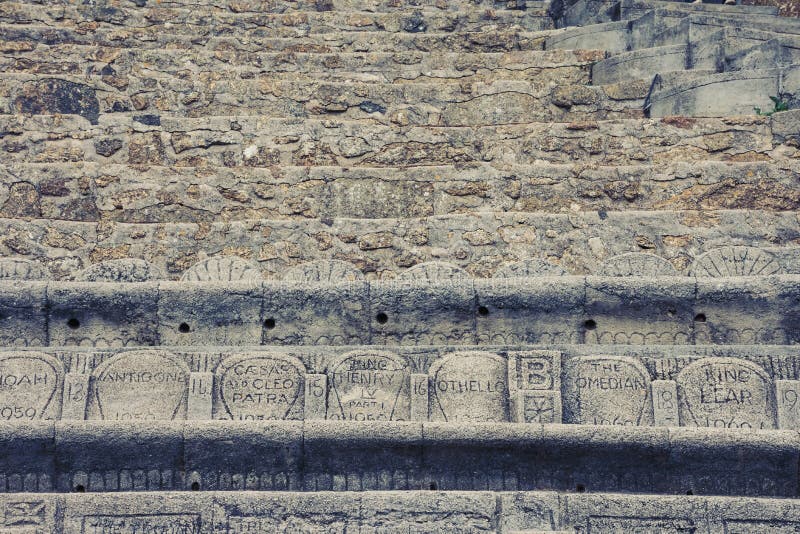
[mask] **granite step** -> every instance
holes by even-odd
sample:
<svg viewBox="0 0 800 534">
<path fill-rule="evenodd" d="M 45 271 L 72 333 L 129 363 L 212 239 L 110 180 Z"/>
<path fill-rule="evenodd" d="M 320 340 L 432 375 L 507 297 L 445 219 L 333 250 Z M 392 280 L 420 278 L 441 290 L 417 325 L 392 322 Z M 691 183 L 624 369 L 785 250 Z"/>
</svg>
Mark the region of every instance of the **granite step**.
<svg viewBox="0 0 800 534">
<path fill-rule="evenodd" d="M 33 24 L 78 29 L 91 25 L 91 29 L 117 30 L 121 28 L 137 32 L 165 31 L 190 37 L 235 35 L 241 38 L 250 36 L 295 37 L 312 34 L 323 34 L 339 32 L 375 31 L 419 33 L 430 32 L 480 31 L 490 24 L 500 28 L 536 31 L 552 28 L 552 22 L 545 8 L 525 10 L 477 9 L 444 12 L 439 10 L 421 9 L 390 13 L 350 12 L 329 11 L 325 12 L 245 13 L 206 9 L 153 7 L 144 9 L 121 6 L 109 7 L 70 4 L 52 7 L 5 1 L 0 7 L 0 25 Z"/>
<path fill-rule="evenodd" d="M 222 77 L 226 79 L 259 79 L 267 75 L 275 81 L 354 81 L 388 83 L 455 83 L 512 79 L 541 85 L 589 83 L 588 68 L 592 63 L 605 57 L 603 51 L 568 51 L 564 50 L 490 53 L 459 53 L 435 51 L 324 54 L 318 53 L 254 53 L 222 50 L 211 52 L 198 51 L 189 55 L 167 50 L 126 50 L 118 48 L 77 45 L 50 45 L 6 42 L 4 51 L 0 57 L 0 71 L 10 73 L 49 74 L 59 76 L 85 76 L 92 73 L 102 74 L 109 81 L 121 86 L 129 75 L 143 78 L 178 77 L 185 86 Z"/>
<path fill-rule="evenodd" d="M 749 534 L 763 534 L 768 529 L 791 532 L 800 522 L 797 500 L 738 497 L 606 493 L 552 492 L 432 491 L 428 488 L 423 491 L 340 492 L 333 494 L 322 492 L 254 492 L 248 489 L 193 493 L 184 491 L 162 492 L 139 491 L 113 494 L 41 494 L 11 493 L 0 498 L 0 503 L 16 512 L 11 519 L 32 522 L 49 532 L 98 532 L 108 528 L 136 530 L 176 529 L 194 534 L 210 534 L 223 524 L 228 531 L 287 532 L 301 527 L 310 531 L 361 532 L 407 532 L 423 524 L 432 532 L 495 532 L 501 534 L 564 534 L 585 531 L 649 532 L 672 528 L 718 533 L 733 531 Z"/>
<path fill-rule="evenodd" d="M 138 165 L 173 165 L 185 167 L 230 166 L 272 167 L 276 165 L 366 167 L 441 165 L 475 162 L 531 164 L 537 162 L 568 163 L 580 158 L 583 162 L 607 165 L 662 164 L 677 161 L 765 161 L 785 159 L 797 150 L 775 134 L 792 127 L 794 114 L 771 117 L 633 119 L 568 123 L 544 123 L 475 127 L 382 126 L 350 121 L 269 119 L 242 116 L 189 119 L 144 115 L 103 114 L 96 118 L 96 125 L 77 115 L 0 116 L 6 162 L 52 163 L 89 161 Z M 572 103 L 584 93 L 564 97 Z M 111 154 L 117 139 L 123 146 Z"/>
<path fill-rule="evenodd" d="M 245 38 L 205 36 L 193 38 L 162 31 L 136 31 L 121 29 L 114 30 L 80 31 L 55 27 L 28 25 L 0 26 L 0 42 L 24 42 L 32 44 L 75 44 L 123 48 L 189 50 L 234 50 L 244 52 L 310 52 L 325 53 L 431 51 L 470 52 L 493 52 L 542 50 L 548 31 L 534 32 L 505 30 L 490 28 L 485 31 L 442 33 L 339 32 L 290 38 L 251 36 Z"/>
<path fill-rule="evenodd" d="M 191 168 L 95 163 L 38 164 L 28 163 L 0 165 L 0 217 L 25 219 L 33 216 L 43 219 L 86 222 L 113 221 L 129 223 L 203 223 L 264 219 L 289 220 L 349 218 L 354 219 L 411 218 L 480 212 L 515 213 L 611 212 L 616 211 L 751 209 L 770 211 L 792 211 L 800 208 L 800 164 L 794 159 L 779 164 L 762 162 L 680 162 L 656 165 L 588 166 L 579 163 L 494 166 L 488 163 L 423 167 L 394 167 L 367 169 L 320 166 L 268 168 L 229 167 Z"/>
<path fill-rule="evenodd" d="M 342 260 L 352 264 L 369 279 L 392 279 L 419 263 L 444 262 L 451 265 L 444 270 L 480 278 L 491 277 L 509 263 L 534 261 L 524 269 L 536 272 L 583 274 L 601 272 L 601 264 L 623 254 L 635 252 L 657 256 L 641 258 L 646 264 L 660 265 L 671 273 L 663 258 L 677 273 L 689 273 L 696 259 L 719 248 L 747 245 L 762 252 L 750 255 L 771 257 L 784 273 L 800 273 L 800 260 L 796 245 L 800 237 L 800 225 L 794 211 L 728 210 L 602 211 L 595 212 L 531 213 L 478 212 L 427 217 L 366 219 L 313 217 L 306 219 L 252 219 L 226 222 L 168 223 L 74 222 L 22 217 L 0 219 L 0 252 L 5 257 L 20 257 L 37 262 L 41 275 L 60 280 L 80 278 L 84 270 L 102 262 L 129 258 L 147 261 L 163 278 L 176 279 L 196 263 L 213 256 L 237 256 L 259 264 L 257 271 L 270 278 L 280 278 L 287 269 L 316 260 Z"/>
<path fill-rule="evenodd" d="M 4 93 L 8 96 L 9 106 L 5 111 L 13 114 L 39 108 L 43 93 L 51 92 L 51 84 L 67 85 L 86 94 L 93 93 L 105 113 L 138 110 L 176 117 L 236 116 L 248 113 L 266 120 L 274 118 L 349 120 L 369 124 L 431 126 L 475 126 L 545 122 L 561 122 L 644 117 L 643 107 L 648 87 L 640 83 L 635 93 L 630 86 L 590 87 L 570 85 L 562 86 L 514 80 L 493 80 L 487 82 L 441 84 L 437 82 L 403 84 L 345 81 L 326 82 L 311 79 L 286 81 L 276 80 L 264 74 L 255 79 L 233 80 L 224 73 L 210 74 L 207 79 L 187 81 L 184 77 L 172 77 L 100 75 L 60 76 L 55 79 L 49 75 L 7 74 Z M 565 106 L 565 95 L 580 90 L 580 97 L 588 106 Z"/>
<path fill-rule="evenodd" d="M 127 423 L 79 422 L 13 424 L 12 452 L 6 456 L 6 492 L 28 491 L 34 500 L 37 492 L 74 493 L 197 490 L 202 492 L 251 490 L 293 492 L 302 503 L 301 491 L 358 492 L 432 490 L 446 491 L 440 503 L 453 491 L 524 491 L 537 490 L 651 493 L 664 495 L 693 493 L 698 495 L 768 497 L 797 497 L 798 431 L 737 430 L 681 428 L 655 429 L 569 425 L 355 422 L 331 421 L 293 422 L 150 422 Z M 496 497 L 492 497 L 491 510 L 497 510 Z M 194 499 L 199 493 L 183 493 Z"/>
</svg>

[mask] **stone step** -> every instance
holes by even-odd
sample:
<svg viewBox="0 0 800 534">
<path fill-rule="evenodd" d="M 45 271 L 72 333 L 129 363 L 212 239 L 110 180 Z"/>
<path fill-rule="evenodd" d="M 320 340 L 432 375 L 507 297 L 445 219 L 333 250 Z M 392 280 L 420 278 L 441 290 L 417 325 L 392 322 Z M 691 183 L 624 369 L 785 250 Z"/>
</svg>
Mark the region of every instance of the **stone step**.
<svg viewBox="0 0 800 534">
<path fill-rule="evenodd" d="M 481 532 L 507 534 L 564 534 L 578 532 L 651 532 L 675 529 L 679 531 L 755 533 L 793 531 L 800 523 L 797 500 L 740 497 L 632 495 L 623 493 L 579 493 L 572 488 L 566 493 L 543 492 L 441 491 L 355 491 L 332 494 L 324 492 L 252 492 L 246 481 L 254 482 L 261 474 L 254 473 L 252 478 L 236 478 L 235 491 L 212 491 L 193 493 L 185 491 L 163 492 L 138 491 L 112 494 L 41 494 L 13 493 L 0 497 L 0 504 L 15 511 L 8 519 L 36 524 L 49 532 L 100 532 L 107 528 L 126 529 L 122 532 L 155 531 L 171 529 L 194 534 L 212 534 L 222 526 L 231 532 L 246 528 L 253 532 L 291 532 L 300 527 L 315 532 L 412 532 L 423 524 L 427 532 Z M 137 472 L 136 485 L 148 487 L 147 474 Z M 113 470 L 113 479 L 120 481 L 117 472 Z M 124 479 L 133 487 L 134 479 Z"/>
<path fill-rule="evenodd" d="M 757 210 L 606 212 L 591 213 L 504 213 L 480 212 L 433 217 L 370 219 L 325 218 L 302 220 L 268 219 L 221 222 L 143 224 L 104 222 L 99 224 L 39 219 L 0 219 L 0 252 L 5 256 L 21 256 L 41 263 L 55 280 L 81 276 L 84 269 L 108 260 L 134 258 L 148 261 L 170 278 L 178 278 L 199 260 L 211 256 L 237 255 L 259 263 L 259 271 L 276 279 L 287 269 L 308 261 L 338 259 L 352 263 L 369 278 L 391 279 L 415 264 L 433 261 L 448 262 L 477 277 L 489 277 L 507 263 L 530 260 L 540 260 L 540 266 L 529 268 L 551 273 L 548 263 L 574 274 L 598 272 L 603 262 L 618 255 L 638 251 L 663 257 L 679 272 L 688 272 L 695 258 L 720 247 L 748 244 L 770 254 L 784 272 L 800 273 L 795 245 L 800 236 L 800 227 L 794 213 Z"/>
<path fill-rule="evenodd" d="M 53 26 L 78 30 L 90 25 L 93 31 L 99 29 L 154 33 L 164 31 L 191 37 L 235 35 L 243 39 L 249 36 L 294 37 L 322 33 L 376 31 L 417 33 L 422 32 L 444 33 L 459 31 L 480 31 L 490 24 L 502 28 L 535 31 L 553 28 L 546 7 L 527 10 L 475 9 L 462 11 L 448 11 L 421 9 L 385 13 L 329 11 L 325 12 L 241 13 L 212 9 L 152 7 L 145 9 L 121 6 L 76 5 L 44 6 L 5 1 L 0 7 L 0 24 L 31 24 Z"/>
<path fill-rule="evenodd" d="M 650 116 L 655 117 L 682 115 L 698 117 L 749 114 L 752 110 L 758 113 L 769 113 L 780 111 L 779 104 L 788 107 L 797 91 L 800 78 L 800 66 L 793 66 L 783 69 L 751 69 L 715 74 L 677 84 L 666 84 L 656 80 L 653 84 L 648 101 Z M 770 99 L 778 99 L 778 103 Z"/>
<path fill-rule="evenodd" d="M 679 161 L 765 161 L 784 159 L 798 149 L 780 144 L 772 131 L 792 122 L 793 113 L 779 119 L 759 116 L 716 119 L 665 118 L 469 127 L 388 126 L 350 121 L 273 119 L 241 116 L 186 119 L 147 114 L 138 115 L 106 114 L 96 117 L 92 101 L 85 92 L 81 99 L 69 100 L 72 111 L 83 111 L 96 125 L 77 115 L 0 115 L 5 162 L 55 163 L 88 161 L 140 165 L 173 165 L 185 167 L 230 166 L 269 167 L 276 165 L 366 167 L 445 165 L 485 161 L 497 164 L 567 163 L 577 161 L 606 165 L 663 164 Z M 577 86 L 574 93 L 565 93 L 562 103 L 581 109 L 585 93 Z M 117 139 L 124 144 L 112 153 Z M 76 110 L 75 100 L 85 107 Z"/>
<path fill-rule="evenodd" d="M 529 490 L 642 492 L 656 494 L 683 494 L 777 497 L 797 497 L 799 440 L 797 431 L 769 431 L 705 429 L 644 429 L 632 427 L 615 427 L 461 423 L 303 422 L 194 422 L 187 424 L 170 421 L 119 423 L 41 423 L 13 424 L 14 433 L 2 436 L 7 450 L 5 484 L 8 492 L 47 492 L 109 492 L 189 490 L 333 491 L 420 490 L 524 491 Z M 491 497 L 491 511 L 498 510 L 496 497 Z M 469 518 L 475 518 L 475 508 L 469 508 Z M 193 498 L 206 493 L 185 493 Z M 302 502 L 302 493 L 292 497 Z"/>
<path fill-rule="evenodd" d="M 488 83 L 441 84 L 437 82 L 402 84 L 372 82 L 300 80 L 289 81 L 273 80 L 267 75 L 255 79 L 235 80 L 220 73 L 202 81 L 177 78 L 156 78 L 145 74 L 110 78 L 99 74 L 92 76 L 59 76 L 56 80 L 49 75 L 7 74 L 5 88 L 9 113 L 24 113 L 35 108 L 52 93 L 52 83 L 79 87 L 82 94 L 94 93 L 104 114 L 139 109 L 176 117 L 228 116 L 249 114 L 260 116 L 264 120 L 275 118 L 296 119 L 300 118 L 363 121 L 367 124 L 434 126 L 477 126 L 539 122 L 562 122 L 642 117 L 647 84 L 639 84 L 638 91 L 631 95 L 631 86 L 585 87 L 577 85 L 555 86 L 516 80 L 493 80 Z M 565 96 L 576 92 L 591 105 L 566 107 Z M 113 87 L 117 82 L 127 84 L 123 87 Z"/>
<path fill-rule="evenodd" d="M 222 0 L 121 0 L 108 6 L 108 2 L 96 2 L 100 8 L 138 8 L 145 11 L 155 8 L 188 8 L 200 11 L 214 10 L 219 11 L 229 11 L 235 13 L 287 13 L 297 11 L 320 12 L 332 11 L 343 12 L 385 12 L 408 11 L 423 9 L 433 9 L 443 11 L 484 10 L 488 8 L 530 10 L 547 8 L 549 2 L 533 0 L 294 0 L 290 1 L 274 0 L 241 0 L 234 2 Z M 36 0 L 39 4 L 58 7 L 71 4 L 68 0 Z"/>
<path fill-rule="evenodd" d="M 169 345 L 380 345 L 384 346 L 447 344 L 466 346 L 518 343 L 537 344 L 638 344 L 794 345 L 800 343 L 800 333 L 796 327 L 800 311 L 800 275 L 763 275 L 780 271 L 781 266 L 770 253 L 747 247 L 722 247 L 697 258 L 690 272 L 704 277 L 678 276 L 672 267 L 672 276 L 599 277 L 553 276 L 474 280 L 452 264 L 422 263 L 402 271 L 395 280 L 364 281 L 360 271 L 347 263 L 324 267 L 327 282 L 319 282 L 321 266 L 317 263 L 287 272 L 282 281 L 262 281 L 258 267 L 243 260 L 208 261 L 184 272 L 184 281 L 127 283 L 10 281 L 0 285 L 0 309 L 6 318 L 0 328 L 0 340 L 8 347 L 50 345 L 105 347 Z M 653 257 L 647 268 L 663 274 L 673 266 Z M 758 276 L 720 276 L 717 270 L 730 268 Z M 350 276 L 352 281 L 330 283 L 335 276 Z M 218 277 L 208 282 L 191 282 L 192 277 Z M 228 281 L 235 276 L 250 278 Z M 705 276 L 711 268 L 715 277 Z"/>
<path fill-rule="evenodd" d="M 454 166 L 373 168 L 369 169 L 333 167 L 290 167 L 272 168 L 220 167 L 203 169 L 95 163 L 33 164 L 0 165 L 0 217 L 53 219 L 67 221 L 114 221 L 130 223 L 203 223 L 250 220 L 260 218 L 292 220 L 349 218 L 360 219 L 429 217 L 472 212 L 552 213 L 606 211 L 757 209 L 775 211 L 800 209 L 800 165 L 795 159 L 779 164 L 760 162 L 705 162 L 589 167 L 579 163 L 493 166 L 487 163 Z"/>
<path fill-rule="evenodd" d="M 550 9 L 557 27 L 578 26 L 586 26 L 592 24 L 624 20 L 633 20 L 643 16 L 654 10 L 666 10 L 674 12 L 679 15 L 687 15 L 693 13 L 762 15 L 778 15 L 778 8 L 771 6 L 736 5 L 648 0 L 624 0 L 620 1 L 606 0 L 579 0 L 566 6 L 563 2 L 553 2 Z"/>
<path fill-rule="evenodd" d="M 34 44 L 77 44 L 95 46 L 146 49 L 195 50 L 234 50 L 242 52 L 310 52 L 325 53 L 430 51 L 471 52 L 493 52 L 541 50 L 549 31 L 535 32 L 491 29 L 475 32 L 428 33 L 340 32 L 289 38 L 263 36 L 250 36 L 245 38 L 204 36 L 193 38 L 162 31 L 153 33 L 121 29 L 113 30 L 79 31 L 70 29 L 31 25 L 0 26 L 0 42 L 8 42 Z"/>
<path fill-rule="evenodd" d="M 588 425 L 638 427 L 643 433 L 664 428 L 713 428 L 797 431 L 800 414 L 791 395 L 800 392 L 797 376 L 798 348 L 786 346 L 573 345 L 517 346 L 427 346 L 202 347 L 82 348 L 59 347 L 0 352 L 4 390 L 0 395 L 13 406 L 0 409 L 5 425 L 57 420 L 117 423 L 136 422 L 135 414 L 148 414 L 148 421 L 306 421 L 396 421 L 399 428 L 411 421 L 420 423 Z M 63 309 L 71 293 L 57 287 L 53 329 L 60 338 L 58 324 L 71 313 L 85 319 L 79 311 Z M 588 290 L 595 310 L 610 304 L 608 288 L 590 280 Z M 701 401 L 731 394 L 735 383 L 737 399 L 747 392 L 746 408 L 720 402 L 715 407 Z M 371 402 L 358 400 L 367 379 L 369 384 Z M 276 328 L 296 328 L 297 324 L 276 323 Z M 496 337 L 513 337 L 513 332 L 502 331 Z"/>
<path fill-rule="evenodd" d="M 538 85 L 589 83 L 588 66 L 606 56 L 602 51 L 571 51 L 565 50 L 489 53 L 456 53 L 434 51 L 324 54 L 316 53 L 255 53 L 219 50 L 212 52 L 177 53 L 169 50 L 126 50 L 118 48 L 77 45 L 39 45 L 7 42 L 0 60 L 0 71 L 62 76 L 85 76 L 97 73 L 110 83 L 123 87 L 129 76 L 155 78 L 178 77 L 185 88 L 219 79 L 259 80 L 268 75 L 270 81 L 292 81 L 309 80 L 411 83 L 457 83 L 509 79 L 532 82 Z"/>
</svg>

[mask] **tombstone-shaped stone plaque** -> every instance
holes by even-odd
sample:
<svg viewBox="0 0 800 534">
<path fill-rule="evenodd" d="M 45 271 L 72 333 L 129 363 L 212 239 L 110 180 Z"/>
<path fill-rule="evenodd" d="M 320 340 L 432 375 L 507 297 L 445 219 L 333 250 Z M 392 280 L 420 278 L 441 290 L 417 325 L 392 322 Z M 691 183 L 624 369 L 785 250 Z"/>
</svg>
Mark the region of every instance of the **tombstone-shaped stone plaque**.
<svg viewBox="0 0 800 534">
<path fill-rule="evenodd" d="M 89 418 L 120 421 L 186 419 L 189 380 L 189 369 L 184 361 L 165 351 L 151 350 L 139 350 L 121 353 L 104 362 L 96 368 L 93 374 L 93 399 L 94 405 Z"/>
<path fill-rule="evenodd" d="M 685 367 L 677 376 L 679 403 L 679 414 L 681 426 L 758 429 L 775 428 L 775 406 L 773 382 L 764 370 L 752 362 L 735 358 L 704 358 Z"/>
<path fill-rule="evenodd" d="M 697 277 L 709 277 L 713 278 L 735 276 L 763 276 L 783 273 L 783 269 L 779 262 L 769 253 L 754 247 L 738 246 L 727 246 L 708 251 L 697 258 L 691 268 L 691 274 Z"/>
<path fill-rule="evenodd" d="M 397 277 L 398 280 L 411 281 L 419 281 L 438 282 L 456 279 L 466 279 L 470 278 L 466 271 L 457 266 L 444 262 L 431 261 L 418 264 L 400 273 Z"/>
<path fill-rule="evenodd" d="M 328 375 L 329 390 L 327 418 L 335 420 L 368 421 L 410 420 L 410 397 L 409 386 L 410 372 L 407 362 L 402 358 L 391 353 L 375 351 L 356 351 L 345 354 L 329 366 Z"/>
<path fill-rule="evenodd" d="M 652 254 L 633 252 L 611 257 L 603 262 L 595 274 L 603 276 L 678 276 L 679 274 L 672 264 L 665 259 Z"/>
<path fill-rule="evenodd" d="M 575 424 L 645 426 L 653 424 L 650 378 L 648 371 L 640 362 L 632 358 L 609 356 L 583 356 L 569 359 L 564 366 L 563 395 L 564 422 Z"/>
<path fill-rule="evenodd" d="M 290 356 L 268 353 L 246 353 L 230 357 L 222 361 L 216 371 L 216 382 L 218 404 L 215 411 L 215 418 L 242 420 L 270 420 L 303 419 L 303 404 L 305 368 L 299 360 Z"/>
<path fill-rule="evenodd" d="M 127 282 L 132 283 L 163 279 L 164 275 L 157 267 L 141 259 L 129 258 L 110 260 L 93 265 L 83 271 L 78 275 L 77 279 L 81 281 L 104 282 Z"/>
<path fill-rule="evenodd" d="M 37 262 L 21 258 L 0 258 L 0 280 L 42 280 L 47 278 L 47 271 L 42 265 Z"/>
<path fill-rule="evenodd" d="M 58 360 L 46 354 L 37 352 L 0 352 L 0 421 L 23 421 L 45 419 L 57 419 L 60 414 L 60 405 L 63 380 L 63 366 Z"/>
<path fill-rule="evenodd" d="M 482 352 L 463 352 L 450 355 L 434 363 L 428 372 L 431 378 L 430 386 L 431 410 L 430 417 L 431 421 L 444 421 L 501 422 L 508 421 L 508 394 L 507 361 L 495 354 Z"/>
<path fill-rule="evenodd" d="M 563 276 L 568 274 L 562 267 L 539 259 L 532 258 L 513 263 L 507 264 L 502 266 L 494 273 L 493 278 L 521 278 L 551 276 Z"/>
</svg>

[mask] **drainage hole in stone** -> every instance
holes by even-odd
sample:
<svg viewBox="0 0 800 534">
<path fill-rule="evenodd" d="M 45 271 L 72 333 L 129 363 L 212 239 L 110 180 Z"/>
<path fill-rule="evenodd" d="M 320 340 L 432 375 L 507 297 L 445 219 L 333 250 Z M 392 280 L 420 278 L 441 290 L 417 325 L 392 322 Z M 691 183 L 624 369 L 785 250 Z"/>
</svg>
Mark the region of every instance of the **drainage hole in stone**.
<svg viewBox="0 0 800 534">
<path fill-rule="evenodd" d="M 707 319 L 705 314 L 702 313 L 695 315 L 694 320 L 695 322 L 699 322 L 703 323 L 706 322 Z"/>
<path fill-rule="evenodd" d="M 483 306 L 479 306 L 478 309 L 478 314 L 481 316 L 488 316 L 489 314 L 489 310 L 487 307 Z"/>
<path fill-rule="evenodd" d="M 594 320 L 590 319 L 585 321 L 584 326 L 586 330 L 595 330 L 597 326 L 596 322 Z"/>
<path fill-rule="evenodd" d="M 186 323 L 181 323 L 178 328 L 178 331 L 182 333 L 186 333 L 190 332 L 190 328 L 188 324 Z"/>
<path fill-rule="evenodd" d="M 267 329 L 274 329 L 276 325 L 275 319 L 273 318 L 269 318 L 264 321 L 264 327 Z"/>
<path fill-rule="evenodd" d="M 74 330 L 79 328 L 80 326 L 80 321 L 77 319 L 73 317 L 74 318 L 70 318 L 67 322 L 67 325 L 69 328 Z"/>
<path fill-rule="evenodd" d="M 199 483 L 197 482 L 193 482 L 191 485 L 191 490 L 194 491 L 199 491 L 200 487 Z"/>
<path fill-rule="evenodd" d="M 694 492 L 692 490 L 688 490 L 687 492 L 686 490 L 686 495 L 692 496 L 693 494 L 694 496 Z"/>
<path fill-rule="evenodd" d="M 85 491 L 85 487 L 82 485 L 76 485 L 75 490 L 75 492 L 82 493 L 86 492 Z"/>
<path fill-rule="evenodd" d="M 437 489 L 437 484 L 435 482 L 431 482 L 429 487 L 430 489 L 431 490 L 436 491 Z"/>
<path fill-rule="evenodd" d="M 582 484 L 577 484 L 576 487 L 576 492 L 580 493 L 584 493 L 586 490 L 585 486 Z"/>
<path fill-rule="evenodd" d="M 383 312 L 379 312 L 376 316 L 376 320 L 379 324 L 383 324 L 387 323 L 388 319 L 388 315 L 387 314 Z"/>
</svg>

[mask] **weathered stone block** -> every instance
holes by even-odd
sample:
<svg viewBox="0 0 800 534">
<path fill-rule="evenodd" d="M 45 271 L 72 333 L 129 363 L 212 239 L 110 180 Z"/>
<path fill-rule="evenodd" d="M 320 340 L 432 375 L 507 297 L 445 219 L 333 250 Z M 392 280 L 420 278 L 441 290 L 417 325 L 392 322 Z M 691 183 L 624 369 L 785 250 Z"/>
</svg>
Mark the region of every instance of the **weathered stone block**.
<svg viewBox="0 0 800 534">
<path fill-rule="evenodd" d="M 131 491 L 183 489 L 183 425 L 175 422 L 146 421 L 146 422 L 108 424 L 103 422 L 57 423 L 55 432 L 56 464 L 58 478 L 56 489 L 63 492 L 102 491 Z"/>
<path fill-rule="evenodd" d="M 115 347 L 133 345 L 155 345 L 159 343 L 157 324 L 158 288 L 157 283 L 127 284 L 82 282 L 78 283 L 51 283 L 48 287 L 49 312 L 48 317 L 50 344 L 104 347 Z"/>
<path fill-rule="evenodd" d="M 264 342 L 268 344 L 293 345 L 356 345 L 369 343 L 368 286 L 366 282 L 353 281 L 344 283 L 288 283 L 268 282 L 264 284 L 264 307 L 263 311 L 264 333 Z"/>
<path fill-rule="evenodd" d="M 7 347 L 22 346 L 44 346 L 48 343 L 46 303 L 47 284 L 43 282 L 28 282 L 16 281 L 0 285 L 0 315 L 3 319 L 0 323 L 0 344 Z"/>
<path fill-rule="evenodd" d="M 262 490 L 295 491 L 301 489 L 300 472 L 303 438 L 303 423 L 288 421 L 274 421 L 267 425 L 250 422 L 232 421 L 222 425 L 211 422 L 197 422 L 185 427 L 183 436 L 184 440 L 186 478 L 184 489 L 219 490 Z"/>
<path fill-rule="evenodd" d="M 695 293 L 695 284 L 693 279 L 685 277 L 631 278 L 610 278 L 589 276 L 587 280 L 586 297 L 586 319 L 583 325 L 585 343 L 614 344 L 690 344 L 692 337 L 693 304 Z"/>
<path fill-rule="evenodd" d="M 553 277 L 515 278 L 492 280 L 475 280 L 475 287 L 478 305 L 476 323 L 476 328 L 479 344 L 534 344 L 579 343 L 581 338 L 585 292 L 584 277 Z"/>
<path fill-rule="evenodd" d="M 372 344 L 381 344 L 426 345 L 433 344 L 474 344 L 475 320 L 476 313 L 473 283 L 469 280 L 455 280 L 451 282 L 376 282 L 370 284 L 370 299 Z"/>
<path fill-rule="evenodd" d="M 261 285 L 257 283 L 240 282 L 236 283 L 212 283 L 164 282 L 159 285 L 158 325 L 161 343 L 165 345 L 260 345 L 262 338 L 262 324 L 261 311 L 263 298 Z"/>
<path fill-rule="evenodd" d="M 4 451 L 0 456 L 0 492 L 49 492 L 55 489 L 56 472 L 54 423 L 42 421 L 29 421 L 23 424 L 17 422 L 1 421 L 0 426 L 0 447 Z"/>
</svg>

